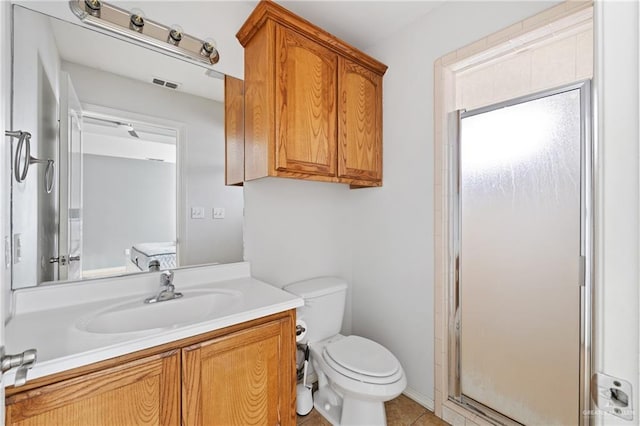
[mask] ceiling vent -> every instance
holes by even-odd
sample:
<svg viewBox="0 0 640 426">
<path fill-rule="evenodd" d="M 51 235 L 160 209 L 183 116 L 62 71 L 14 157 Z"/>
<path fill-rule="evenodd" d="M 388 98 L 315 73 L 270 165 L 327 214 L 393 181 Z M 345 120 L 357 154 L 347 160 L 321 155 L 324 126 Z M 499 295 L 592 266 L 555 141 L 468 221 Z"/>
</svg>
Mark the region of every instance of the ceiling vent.
<svg viewBox="0 0 640 426">
<path fill-rule="evenodd" d="M 154 77 L 152 80 L 152 83 L 172 89 L 177 89 L 180 85 L 180 83 L 173 82 Z"/>
</svg>

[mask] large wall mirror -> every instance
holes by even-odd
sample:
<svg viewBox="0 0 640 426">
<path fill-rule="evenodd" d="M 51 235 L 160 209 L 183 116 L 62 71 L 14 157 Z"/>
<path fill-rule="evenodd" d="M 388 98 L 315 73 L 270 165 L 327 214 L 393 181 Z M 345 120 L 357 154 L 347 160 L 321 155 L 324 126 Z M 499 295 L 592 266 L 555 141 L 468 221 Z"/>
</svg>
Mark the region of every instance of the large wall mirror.
<svg viewBox="0 0 640 426">
<path fill-rule="evenodd" d="M 12 171 L 11 236 L 13 289 L 64 281 L 95 278 L 193 265 L 242 261 L 243 255 L 243 195 L 241 187 L 225 187 L 224 179 L 224 83 L 221 75 L 207 69 L 83 27 L 14 5 L 13 10 L 13 69 L 12 128 L 31 132 L 30 155 L 45 162 L 33 162 L 20 183 Z M 12 158 L 24 165 L 28 162 L 24 149 L 18 150 L 18 139 L 13 139 Z"/>
</svg>

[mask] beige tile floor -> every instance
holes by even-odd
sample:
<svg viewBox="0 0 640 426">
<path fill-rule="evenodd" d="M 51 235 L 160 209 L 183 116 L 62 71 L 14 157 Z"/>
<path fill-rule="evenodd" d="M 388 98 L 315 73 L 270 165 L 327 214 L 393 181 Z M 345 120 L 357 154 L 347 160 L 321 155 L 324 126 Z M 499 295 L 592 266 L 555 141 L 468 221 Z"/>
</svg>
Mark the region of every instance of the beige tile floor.
<svg viewBox="0 0 640 426">
<path fill-rule="evenodd" d="M 433 413 L 404 395 L 400 396 L 386 403 L 385 406 L 388 426 L 443 426 L 448 424 L 436 417 Z M 330 422 L 326 421 L 314 408 L 308 416 L 297 416 L 297 425 L 312 426 L 330 426 Z"/>
</svg>

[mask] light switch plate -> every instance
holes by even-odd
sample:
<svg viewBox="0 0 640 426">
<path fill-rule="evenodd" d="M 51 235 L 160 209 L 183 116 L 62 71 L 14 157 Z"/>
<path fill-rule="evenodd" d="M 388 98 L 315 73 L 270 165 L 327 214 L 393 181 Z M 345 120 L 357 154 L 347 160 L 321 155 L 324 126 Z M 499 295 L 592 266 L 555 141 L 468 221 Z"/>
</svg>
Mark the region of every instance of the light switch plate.
<svg viewBox="0 0 640 426">
<path fill-rule="evenodd" d="M 205 208 L 203 207 L 191 207 L 191 219 L 204 219 L 205 217 Z"/>
<path fill-rule="evenodd" d="M 223 208 L 213 208 L 213 219 L 224 219 L 225 217 L 225 209 Z"/>
</svg>

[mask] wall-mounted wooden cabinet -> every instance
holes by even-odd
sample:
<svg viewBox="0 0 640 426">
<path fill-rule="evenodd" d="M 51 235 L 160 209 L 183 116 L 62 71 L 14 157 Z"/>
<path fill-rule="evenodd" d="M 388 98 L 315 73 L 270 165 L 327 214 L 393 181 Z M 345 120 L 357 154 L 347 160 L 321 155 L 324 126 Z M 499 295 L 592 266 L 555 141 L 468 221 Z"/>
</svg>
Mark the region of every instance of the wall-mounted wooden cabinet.
<svg viewBox="0 0 640 426">
<path fill-rule="evenodd" d="M 244 84 L 242 80 L 226 75 L 224 80 L 225 90 L 225 185 L 230 186 L 242 186 L 244 181 Z"/>
<path fill-rule="evenodd" d="M 338 91 L 339 95 L 338 136 L 338 177 L 343 178 L 378 182 L 382 180 L 382 76 L 371 71 L 357 63 L 341 57 L 339 63 Z"/>
<path fill-rule="evenodd" d="M 61 424 L 73 426 L 142 425 L 243 425 L 255 424 L 291 426 L 296 424 L 295 403 L 295 309 L 248 322 L 73 370 L 33 380 L 20 388 L 6 388 L 6 425 L 46 425 Z"/>
<path fill-rule="evenodd" d="M 260 2 L 236 36 L 245 49 L 245 180 L 274 176 L 345 183 L 357 187 L 382 185 L 382 77 L 388 67 L 269 0 Z"/>
</svg>

